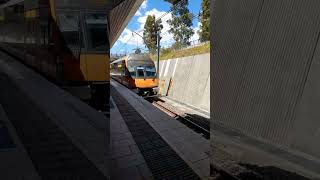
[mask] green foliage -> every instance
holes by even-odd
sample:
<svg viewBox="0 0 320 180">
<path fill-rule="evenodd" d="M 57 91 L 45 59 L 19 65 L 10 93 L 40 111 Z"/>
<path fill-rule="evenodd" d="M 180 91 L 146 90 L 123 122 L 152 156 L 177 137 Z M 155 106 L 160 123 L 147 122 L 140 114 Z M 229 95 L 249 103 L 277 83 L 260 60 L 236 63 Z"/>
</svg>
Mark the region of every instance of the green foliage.
<svg viewBox="0 0 320 180">
<path fill-rule="evenodd" d="M 157 33 L 160 33 L 163 28 L 162 21 L 160 20 L 156 21 L 155 15 L 148 15 L 144 28 L 143 37 L 144 42 L 146 46 L 153 55 L 156 52 L 157 48 Z"/>
<path fill-rule="evenodd" d="M 169 48 L 162 48 L 161 51 L 162 54 L 167 54 L 171 52 L 172 50 Z"/>
<path fill-rule="evenodd" d="M 141 54 L 141 52 L 142 52 L 140 48 L 136 48 L 135 50 L 135 54 Z"/>
<path fill-rule="evenodd" d="M 165 0 L 165 1 L 170 3 L 174 5 L 181 1 L 184 1 L 182 0 Z"/>
<path fill-rule="evenodd" d="M 205 43 L 203 45 L 191 48 L 179 50 L 175 50 L 171 48 L 163 48 L 161 51 L 160 60 L 165 60 L 169 59 L 185 57 L 190 56 L 201 54 L 209 53 L 210 51 L 210 43 Z M 151 56 L 153 60 L 156 60 L 158 56 L 154 55 L 152 56 Z"/>
<path fill-rule="evenodd" d="M 178 0 L 165 0 L 173 4 L 171 7 L 172 9 L 172 19 L 167 21 L 171 27 L 169 31 L 169 32 L 173 34 L 173 37 L 175 41 L 176 42 L 174 46 L 180 46 L 185 47 L 189 45 L 190 45 L 190 39 L 194 33 L 193 29 L 192 28 L 192 15 L 189 10 L 188 7 L 188 0 L 176 1 Z M 173 5 L 178 2 L 179 2 L 179 5 Z"/>
<path fill-rule="evenodd" d="M 198 32 L 200 37 L 200 41 L 202 42 L 209 41 L 210 39 L 210 0 L 202 0 L 201 9 L 202 7 L 200 14 L 200 20 L 201 24 L 200 29 Z"/>
</svg>

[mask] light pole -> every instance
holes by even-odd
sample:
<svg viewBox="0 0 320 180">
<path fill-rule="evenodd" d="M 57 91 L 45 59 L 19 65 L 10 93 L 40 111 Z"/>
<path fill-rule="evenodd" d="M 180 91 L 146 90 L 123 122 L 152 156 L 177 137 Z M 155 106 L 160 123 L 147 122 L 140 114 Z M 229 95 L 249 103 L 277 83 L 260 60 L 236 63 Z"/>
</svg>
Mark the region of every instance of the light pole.
<svg viewBox="0 0 320 180">
<path fill-rule="evenodd" d="M 161 78 L 160 77 L 159 74 L 159 70 L 160 66 L 159 68 L 160 64 L 160 48 L 161 50 L 160 45 L 160 32 L 157 32 L 157 79 Z"/>
</svg>

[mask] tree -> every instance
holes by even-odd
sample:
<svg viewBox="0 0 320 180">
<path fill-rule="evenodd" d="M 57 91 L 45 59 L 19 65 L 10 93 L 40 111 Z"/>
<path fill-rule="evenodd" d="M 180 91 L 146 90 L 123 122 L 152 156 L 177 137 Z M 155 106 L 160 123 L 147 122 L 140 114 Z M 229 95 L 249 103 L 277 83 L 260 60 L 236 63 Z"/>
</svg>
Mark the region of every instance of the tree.
<svg viewBox="0 0 320 180">
<path fill-rule="evenodd" d="M 200 37 L 200 41 L 202 42 L 209 41 L 210 39 L 210 0 L 202 0 L 200 16 L 200 20 L 201 24 L 200 29 L 198 32 Z"/>
<path fill-rule="evenodd" d="M 140 48 L 135 48 L 137 49 L 133 49 L 135 50 L 135 54 L 141 54 L 141 52 L 142 52 Z"/>
<path fill-rule="evenodd" d="M 143 37 L 144 43 L 151 53 L 153 54 L 156 52 L 157 46 L 157 34 L 160 33 L 163 28 L 162 22 L 161 19 L 157 21 L 156 20 L 155 15 L 148 15 L 144 28 Z"/>
<path fill-rule="evenodd" d="M 193 29 L 192 28 L 192 15 L 189 11 L 188 6 L 188 0 L 180 0 L 182 1 L 174 0 L 164 0 L 171 3 L 173 5 L 171 6 L 172 12 L 172 19 L 168 20 L 168 22 L 171 27 L 169 31 L 169 32 L 173 34 L 173 37 L 175 41 L 175 43 L 174 47 L 184 47 L 190 45 L 190 39 L 194 33 Z"/>
</svg>

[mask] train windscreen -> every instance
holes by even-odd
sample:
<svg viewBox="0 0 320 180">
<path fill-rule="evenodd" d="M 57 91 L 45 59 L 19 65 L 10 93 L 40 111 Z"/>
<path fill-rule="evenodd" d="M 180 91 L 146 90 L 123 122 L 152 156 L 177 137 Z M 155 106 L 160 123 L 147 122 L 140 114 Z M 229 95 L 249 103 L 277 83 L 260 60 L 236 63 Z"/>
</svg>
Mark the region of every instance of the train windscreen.
<svg viewBox="0 0 320 180">
<path fill-rule="evenodd" d="M 131 77 L 134 78 L 136 77 L 136 74 L 135 67 L 132 66 L 128 66 L 128 70 L 130 74 Z"/>
<path fill-rule="evenodd" d="M 86 22 L 88 37 L 88 49 L 92 51 L 107 51 L 108 49 L 108 37 L 107 32 L 108 34 L 107 14 L 89 13 L 87 13 L 86 16 Z"/>
<path fill-rule="evenodd" d="M 146 66 L 145 68 L 146 76 L 149 77 L 156 77 L 156 68 L 153 66 Z"/>
<path fill-rule="evenodd" d="M 154 63 L 151 61 L 146 61 L 130 60 L 132 61 L 128 61 L 128 70 L 131 76 L 131 77 L 136 78 L 155 78 L 156 76 L 156 69 Z"/>
</svg>

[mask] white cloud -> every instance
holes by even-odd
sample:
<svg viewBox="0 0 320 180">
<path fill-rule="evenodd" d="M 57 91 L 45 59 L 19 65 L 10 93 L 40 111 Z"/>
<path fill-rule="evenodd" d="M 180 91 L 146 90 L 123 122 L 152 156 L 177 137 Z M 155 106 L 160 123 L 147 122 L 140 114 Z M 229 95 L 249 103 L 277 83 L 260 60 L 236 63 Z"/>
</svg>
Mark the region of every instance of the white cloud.
<svg viewBox="0 0 320 180">
<path fill-rule="evenodd" d="M 193 28 L 194 32 L 194 34 L 190 39 L 190 41 L 194 41 L 199 40 L 200 37 L 199 36 L 198 31 L 200 30 L 201 22 L 198 22 L 197 26 Z"/>
<path fill-rule="evenodd" d="M 141 6 L 142 9 L 146 9 L 147 8 L 148 0 L 144 0 L 144 1 Z"/>
<path fill-rule="evenodd" d="M 137 19 L 138 27 L 139 28 L 133 29 L 126 28 L 120 36 L 117 42 L 121 42 L 118 44 L 126 43 L 129 45 L 135 46 L 144 47 L 143 39 L 140 36 L 142 36 L 145 23 L 148 16 L 149 15 L 155 15 L 156 19 L 160 17 L 162 17 L 162 23 L 163 27 L 162 32 L 162 36 L 161 43 L 162 47 L 169 47 L 174 42 L 173 35 L 168 32 L 170 30 L 170 26 L 167 21 L 173 18 L 171 12 L 163 17 L 162 16 L 167 12 L 165 11 L 159 11 L 158 9 L 154 8 L 146 12 L 142 13 L 142 11 L 135 13 L 140 15 Z M 193 27 L 194 31 L 194 35 L 190 39 L 191 41 L 198 40 L 199 36 L 198 32 L 197 32 L 200 28 L 201 23 L 199 21 L 197 25 Z M 145 0 L 143 4 L 141 6 L 139 10 L 142 9 L 146 9 L 147 7 L 147 0 Z M 133 33 L 131 32 L 134 31 L 140 34 L 141 35 L 139 36 Z"/>
<path fill-rule="evenodd" d="M 136 11 L 135 16 L 141 16 L 142 15 L 142 11 L 146 9 L 148 6 L 148 0 L 144 0 L 144 1 L 141 5 L 137 12 Z"/>
<path fill-rule="evenodd" d="M 142 14 L 140 10 L 138 10 L 135 14 L 135 16 L 141 16 Z"/>
<path fill-rule="evenodd" d="M 170 34 L 168 32 L 170 28 L 170 25 L 166 22 L 170 19 L 172 19 L 172 15 L 173 14 L 169 13 L 161 19 L 162 21 L 163 28 L 162 31 L 162 36 L 161 43 L 164 44 L 168 44 L 173 42 L 173 36 Z M 154 8 L 155 9 L 150 10 L 146 12 L 145 12 L 144 16 L 139 17 L 137 21 L 138 21 L 139 25 L 139 29 L 136 31 L 143 31 L 144 26 L 148 15 L 155 15 L 156 19 L 160 18 L 158 17 L 163 17 L 161 16 L 167 12 L 163 11 L 160 11 Z M 143 32 L 139 33 L 142 34 L 142 33 Z"/>
</svg>

